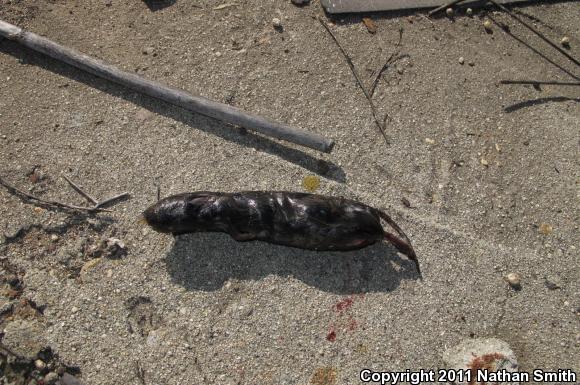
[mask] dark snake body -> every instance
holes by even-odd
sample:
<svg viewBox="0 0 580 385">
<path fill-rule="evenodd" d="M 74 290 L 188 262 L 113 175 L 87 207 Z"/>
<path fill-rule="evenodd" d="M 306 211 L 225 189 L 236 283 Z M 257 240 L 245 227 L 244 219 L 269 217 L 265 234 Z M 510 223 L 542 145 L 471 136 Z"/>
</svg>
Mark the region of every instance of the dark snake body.
<svg viewBox="0 0 580 385">
<path fill-rule="evenodd" d="M 225 232 L 238 241 L 247 241 L 258 240 L 281 245 L 305 249 L 321 251 L 329 250 L 342 251 L 360 249 L 385 239 L 390 242 L 401 252 L 417 263 L 415 254 L 408 238 L 387 214 L 370 206 L 348 199 L 313 194 L 288 192 L 247 191 L 234 193 L 212 192 L 196 192 L 179 194 L 162 199 L 147 209 L 143 214 L 147 223 L 157 231 L 165 233 L 181 234 L 195 232 Z M 384 230 L 381 224 L 381 218 L 398 232 L 400 238 Z"/>
</svg>

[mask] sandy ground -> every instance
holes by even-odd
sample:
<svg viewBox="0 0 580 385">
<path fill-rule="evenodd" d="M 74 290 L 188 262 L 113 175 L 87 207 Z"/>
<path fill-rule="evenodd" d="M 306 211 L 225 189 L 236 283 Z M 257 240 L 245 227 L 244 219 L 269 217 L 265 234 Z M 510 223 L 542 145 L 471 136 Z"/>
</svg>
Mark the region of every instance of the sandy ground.
<svg viewBox="0 0 580 385">
<path fill-rule="evenodd" d="M 87 384 L 356 384 L 360 369 L 395 370 L 442 368 L 442 351 L 469 337 L 496 337 L 510 343 L 523 370 L 568 368 L 580 370 L 578 191 L 580 128 L 578 87 L 501 86 L 500 79 L 572 79 L 567 74 L 497 28 L 486 34 L 481 22 L 485 14 L 428 20 L 413 13 L 372 15 L 379 31 L 370 35 L 358 16 L 337 17 L 331 26 L 367 82 L 395 49 L 399 29 L 403 27 L 402 57 L 383 77 L 373 98 L 381 114 L 388 112 L 389 147 L 378 134 L 367 103 L 338 49 L 314 16 L 322 13 L 319 2 L 300 8 L 287 1 L 248 1 L 216 10 L 220 2 L 180 0 L 155 12 L 139 1 L 1 1 L 0 18 L 138 74 L 333 138 L 337 146 L 328 155 L 251 134 L 123 89 L 8 42 L 0 40 L 0 174 L 12 184 L 43 197 L 83 205 L 83 199 L 68 187 L 61 175 L 66 174 L 99 199 L 127 190 L 133 197 L 115 206 L 115 212 L 87 217 L 34 207 L 1 189 L 0 200 L 1 259 L 3 279 L 3 344 L 32 355 L 46 345 Z M 140 213 L 156 200 L 156 183 L 164 196 L 184 191 L 303 190 L 302 179 L 312 174 L 321 176 L 319 193 L 353 198 L 391 213 L 414 242 L 425 279 L 419 281 L 412 264 L 386 244 L 346 253 L 318 253 L 260 243 L 238 243 L 223 234 L 160 235 L 136 222 Z M 579 3 L 560 2 L 522 8 L 528 21 L 554 40 L 570 36 L 572 55 L 579 57 Z M 502 13 L 488 14 L 570 73 L 579 75 L 578 68 Z M 127 252 L 101 254 L 102 239 L 120 238 Z M 510 271 L 522 275 L 522 291 L 513 291 L 503 279 Z M 274 17 L 281 19 L 283 32 L 271 28 Z"/>
</svg>

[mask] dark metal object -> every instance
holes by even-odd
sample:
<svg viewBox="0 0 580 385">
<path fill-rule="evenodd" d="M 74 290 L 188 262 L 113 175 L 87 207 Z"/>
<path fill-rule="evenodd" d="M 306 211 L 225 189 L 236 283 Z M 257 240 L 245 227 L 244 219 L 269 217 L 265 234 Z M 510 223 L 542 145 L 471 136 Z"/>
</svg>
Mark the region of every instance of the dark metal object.
<svg viewBox="0 0 580 385">
<path fill-rule="evenodd" d="M 321 0 L 321 3 L 328 13 L 354 13 L 361 12 L 384 11 L 389 11 L 407 9 L 432 8 L 440 6 L 448 2 L 444 0 Z M 487 1 L 466 1 L 463 5 L 473 7 L 479 5 L 484 5 Z M 530 0 L 499 0 L 500 3 L 511 3 L 528 1 Z"/>
<path fill-rule="evenodd" d="M 164 198 L 143 212 L 144 220 L 154 229 L 159 232 L 177 234 L 197 232 L 223 232 L 240 242 L 258 240 L 281 245 L 317 251 L 343 251 L 360 249 L 385 239 L 394 245 L 396 249 L 414 262 L 420 275 L 419 263 L 410 241 L 403 231 L 386 213 L 361 203 L 343 198 L 304 193 L 284 192 L 248 191 L 239 193 L 205 192 L 185 193 Z M 384 230 L 381 219 L 394 229 L 397 235 Z"/>
<path fill-rule="evenodd" d="M 60 45 L 47 39 L 0 20 L 0 35 L 39 52 L 97 76 L 116 83 L 136 91 L 191 111 L 228 123 L 246 128 L 274 138 L 280 139 L 325 152 L 331 152 L 334 142 L 314 133 L 298 129 L 257 116 L 252 115 L 234 107 L 198 96 L 192 95 L 184 91 L 146 79 L 134 74 L 122 71 L 110 65 L 66 47 Z"/>
</svg>

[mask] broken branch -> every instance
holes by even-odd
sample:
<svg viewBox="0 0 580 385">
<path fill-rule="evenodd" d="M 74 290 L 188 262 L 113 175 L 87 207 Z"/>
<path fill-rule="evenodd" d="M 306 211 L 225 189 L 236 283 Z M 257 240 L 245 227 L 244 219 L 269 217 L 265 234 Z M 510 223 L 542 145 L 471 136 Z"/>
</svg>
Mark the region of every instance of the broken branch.
<svg viewBox="0 0 580 385">
<path fill-rule="evenodd" d="M 113 201 L 130 196 L 126 192 L 107 199 L 101 202 L 97 201 L 84 191 L 77 185 L 65 176 L 65 180 L 71 185 L 76 192 L 95 203 L 94 207 L 89 207 L 72 205 L 53 200 L 44 199 L 33 195 L 17 188 L 10 184 L 0 177 L 0 185 L 4 186 L 9 192 L 27 200 L 50 206 L 71 210 L 91 212 L 95 212 L 100 211 L 109 212 L 113 211 L 102 207 Z"/>
</svg>

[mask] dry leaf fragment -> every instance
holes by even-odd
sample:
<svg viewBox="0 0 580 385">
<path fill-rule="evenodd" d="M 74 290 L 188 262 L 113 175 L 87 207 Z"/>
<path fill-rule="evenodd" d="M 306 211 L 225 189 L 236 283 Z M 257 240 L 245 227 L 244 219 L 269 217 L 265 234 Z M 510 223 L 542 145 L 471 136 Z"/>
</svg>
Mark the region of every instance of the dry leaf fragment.
<svg viewBox="0 0 580 385">
<path fill-rule="evenodd" d="M 374 34 L 376 33 L 377 29 L 377 27 L 374 21 L 370 18 L 365 17 L 362 20 L 367 29 L 369 33 Z"/>
</svg>

